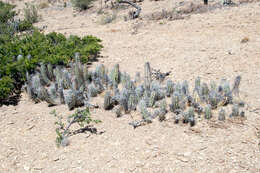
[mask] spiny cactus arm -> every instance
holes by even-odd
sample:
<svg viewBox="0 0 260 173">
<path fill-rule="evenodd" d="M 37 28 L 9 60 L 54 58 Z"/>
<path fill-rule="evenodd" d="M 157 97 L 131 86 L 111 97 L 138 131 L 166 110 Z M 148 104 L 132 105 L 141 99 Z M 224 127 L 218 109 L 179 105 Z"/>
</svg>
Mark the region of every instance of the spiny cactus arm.
<svg viewBox="0 0 260 173">
<path fill-rule="evenodd" d="M 144 80 L 145 90 L 149 90 L 150 88 L 151 80 L 152 82 L 151 76 L 151 72 L 150 63 L 148 62 L 146 62 L 144 68 L 145 72 L 144 70 Z"/>
<path fill-rule="evenodd" d="M 235 79 L 232 91 L 233 94 L 239 97 L 239 87 L 241 79 L 241 76 L 237 76 Z"/>
<path fill-rule="evenodd" d="M 45 64 L 42 63 L 40 66 L 40 73 L 43 80 L 48 86 L 51 82 L 48 77 L 48 74 L 47 69 L 45 65 Z"/>
<path fill-rule="evenodd" d="M 118 0 L 118 3 L 125 3 L 130 5 L 134 7 L 135 9 L 136 7 L 136 10 L 133 14 L 133 19 L 138 18 L 141 12 L 141 7 L 134 3 L 127 0 Z"/>
</svg>

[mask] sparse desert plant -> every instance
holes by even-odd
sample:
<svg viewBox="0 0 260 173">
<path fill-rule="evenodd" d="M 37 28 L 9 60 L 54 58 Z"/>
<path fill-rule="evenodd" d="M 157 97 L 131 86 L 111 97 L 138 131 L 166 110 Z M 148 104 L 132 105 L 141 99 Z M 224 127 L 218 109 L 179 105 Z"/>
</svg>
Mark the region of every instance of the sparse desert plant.
<svg viewBox="0 0 260 173">
<path fill-rule="evenodd" d="M 220 111 L 219 110 L 218 120 L 220 121 L 224 121 L 225 119 L 226 114 L 224 109 L 222 107 Z"/>
<path fill-rule="evenodd" d="M 100 24 L 103 25 L 111 23 L 115 20 L 116 20 L 117 16 L 117 14 L 118 13 L 114 12 L 111 14 L 103 14 L 100 18 Z"/>
<path fill-rule="evenodd" d="M 35 23 L 39 22 L 40 16 L 39 16 L 37 7 L 34 5 L 29 3 L 25 3 L 24 14 L 25 20 L 30 22 L 31 23 Z"/>
<path fill-rule="evenodd" d="M 68 121 L 67 119 L 68 124 L 67 125 L 63 122 L 63 118 L 62 116 L 57 114 L 55 109 L 50 114 L 55 115 L 53 116 L 59 119 L 55 122 L 56 127 L 57 125 L 56 132 L 57 136 L 56 139 L 56 143 L 58 147 L 61 146 L 65 147 L 66 146 L 69 144 L 68 137 L 73 133 L 70 129 L 71 125 L 76 124 L 74 123 L 78 124 L 81 128 L 85 128 L 83 127 L 88 126 L 92 123 L 99 123 L 102 121 L 92 119 L 88 108 L 81 110 L 77 109 L 73 115 L 68 116 Z"/>
<path fill-rule="evenodd" d="M 48 8 L 49 7 L 49 3 L 47 2 L 41 2 L 38 4 L 38 8 L 41 9 Z"/>
<path fill-rule="evenodd" d="M 8 96 L 12 94 L 14 87 L 14 82 L 10 77 L 6 76 L 4 76 L 4 77 L 0 79 L 0 103 L 2 99 L 4 99 L 8 98 Z"/>
</svg>

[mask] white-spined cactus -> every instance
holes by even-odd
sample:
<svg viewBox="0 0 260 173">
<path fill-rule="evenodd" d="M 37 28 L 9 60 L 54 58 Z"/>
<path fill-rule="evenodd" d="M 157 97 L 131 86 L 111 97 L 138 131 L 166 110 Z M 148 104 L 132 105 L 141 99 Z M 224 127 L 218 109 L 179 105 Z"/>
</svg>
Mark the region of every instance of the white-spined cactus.
<svg viewBox="0 0 260 173">
<path fill-rule="evenodd" d="M 104 99 L 104 108 L 105 110 L 109 110 L 113 108 L 112 99 L 111 94 L 108 90 L 105 94 Z"/>
<path fill-rule="evenodd" d="M 53 72 L 53 65 L 50 63 L 48 63 L 47 66 L 47 73 L 50 80 L 54 81 L 55 78 Z"/>
<path fill-rule="evenodd" d="M 204 110 L 204 114 L 205 116 L 204 115 L 205 119 L 211 119 L 212 117 L 212 111 L 211 104 L 210 106 L 209 104 L 205 106 Z"/>
<path fill-rule="evenodd" d="M 148 62 L 146 62 L 144 68 L 144 82 L 145 90 L 149 90 L 150 89 L 151 81 L 152 81 L 151 70 L 150 63 Z"/>
<path fill-rule="evenodd" d="M 226 114 L 224 109 L 222 108 L 221 108 L 218 115 L 218 120 L 221 121 L 225 121 Z"/>
<path fill-rule="evenodd" d="M 182 90 L 183 94 L 187 96 L 188 94 L 189 96 L 189 85 L 187 80 L 185 80 L 182 84 Z"/>
<path fill-rule="evenodd" d="M 172 80 L 168 80 L 166 83 L 166 96 L 169 97 L 173 94 L 174 88 L 174 84 Z"/>
<path fill-rule="evenodd" d="M 232 107 L 232 114 L 231 112 L 230 117 L 235 117 L 239 116 L 239 106 L 236 104 L 235 103 Z"/>
<path fill-rule="evenodd" d="M 232 92 L 234 96 L 238 96 L 239 98 L 239 87 L 241 79 L 241 76 L 237 76 L 235 79 L 233 86 Z"/>
<path fill-rule="evenodd" d="M 131 110 L 136 110 L 136 107 L 138 103 L 138 99 L 135 93 L 136 92 L 132 92 L 129 97 L 128 102 L 128 109 Z"/>
<path fill-rule="evenodd" d="M 43 80 L 46 85 L 49 85 L 51 82 L 49 78 L 48 79 L 48 74 L 46 65 L 42 63 L 41 62 L 40 69 L 40 73 Z"/>
<path fill-rule="evenodd" d="M 120 80 L 120 75 L 119 64 L 115 64 L 110 73 L 110 79 L 112 80 L 113 84 L 117 84 L 118 85 L 119 84 L 121 79 Z"/>
</svg>

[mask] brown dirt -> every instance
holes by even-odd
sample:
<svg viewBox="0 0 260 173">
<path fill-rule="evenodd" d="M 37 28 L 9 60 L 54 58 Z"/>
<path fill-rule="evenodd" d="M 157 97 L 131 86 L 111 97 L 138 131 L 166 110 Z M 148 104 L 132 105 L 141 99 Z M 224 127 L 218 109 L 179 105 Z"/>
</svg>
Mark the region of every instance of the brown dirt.
<svg viewBox="0 0 260 173">
<path fill-rule="evenodd" d="M 56 31 L 67 34 L 74 34 L 82 36 L 88 34 L 95 35 L 103 40 L 104 48 L 100 62 L 109 67 L 118 62 L 122 70 L 134 75 L 136 71 L 142 71 L 144 62 L 149 61 L 153 67 L 162 71 L 172 71 L 170 78 L 176 81 L 185 79 L 193 83 L 196 76 L 200 76 L 204 81 L 219 80 L 223 77 L 233 80 L 236 75 L 242 75 L 241 95 L 247 103 L 246 120 L 242 122 L 236 121 L 227 121 L 222 124 L 212 121 L 208 122 L 204 121 L 200 122 L 193 128 L 181 125 L 176 125 L 169 119 L 161 123 L 157 122 L 135 129 L 128 125 L 131 120 L 130 114 L 117 119 L 112 111 L 97 109 L 91 111 L 93 117 L 102 120 L 101 124 L 96 125 L 98 131 L 105 131 L 100 135 L 79 134 L 71 137 L 69 146 L 64 148 L 55 148 L 55 118 L 49 114 L 53 109 L 64 115 L 71 113 L 64 104 L 50 109 L 46 103 L 33 104 L 24 93 L 20 103 L 16 106 L 0 106 L 0 172 L 42 172 L 46 173 L 61 172 L 73 173 L 84 172 L 143 172 L 178 172 L 182 173 L 199 172 L 207 173 L 212 172 L 248 172 L 253 173 L 260 172 L 260 116 L 256 109 L 260 109 L 260 8 L 259 3 L 249 3 L 236 7 L 219 9 L 201 14 L 194 14 L 185 20 L 167 21 L 166 19 L 155 21 L 137 19 L 137 20 L 124 22 L 123 15 L 127 14 L 128 10 L 119 10 L 117 20 L 107 25 L 99 25 L 98 4 L 87 12 L 76 13 L 71 7 L 63 8 L 54 5 L 40 11 L 43 19 L 36 26 L 48 25 L 46 32 Z M 142 2 L 143 16 L 162 9 L 170 9 L 175 4 L 171 1 L 146 1 Z M 18 1 L 18 8 L 22 8 L 24 1 Z"/>
</svg>

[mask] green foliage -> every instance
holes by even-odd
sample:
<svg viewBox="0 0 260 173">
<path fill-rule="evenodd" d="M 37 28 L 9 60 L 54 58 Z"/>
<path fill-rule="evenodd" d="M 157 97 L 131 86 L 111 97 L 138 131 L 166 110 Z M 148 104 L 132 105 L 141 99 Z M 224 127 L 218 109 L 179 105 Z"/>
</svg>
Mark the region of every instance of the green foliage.
<svg viewBox="0 0 260 173">
<path fill-rule="evenodd" d="M 12 10 L 16 7 L 15 6 L 7 3 L 5 3 L 1 1 L 0 2 L 0 23 L 6 23 L 16 15 L 15 11 Z"/>
<path fill-rule="evenodd" d="M 14 88 L 13 80 L 9 77 L 8 76 L 4 76 L 4 77 L 0 79 L 0 100 L 5 98 L 9 96 L 10 94 L 11 96 L 12 91 Z"/>
<path fill-rule="evenodd" d="M 72 132 L 70 130 L 71 125 L 76 123 L 82 128 L 92 123 L 101 123 L 101 120 L 94 120 L 90 115 L 89 109 L 87 108 L 83 110 L 81 110 L 77 109 L 73 115 L 68 116 L 68 123 L 67 127 L 63 121 L 63 117 L 57 114 L 55 109 L 49 114 L 55 115 L 53 116 L 59 119 L 54 124 L 59 127 L 56 128 L 56 135 L 57 133 L 56 142 L 57 146 L 63 145 L 65 143 L 62 141 L 67 140 L 67 139 Z"/>
<path fill-rule="evenodd" d="M 35 5 L 27 3 L 25 3 L 26 7 L 24 9 L 24 14 L 25 20 L 31 23 L 34 23 L 38 22 L 40 17 L 38 13 L 37 8 Z"/>
<path fill-rule="evenodd" d="M 72 0 L 72 3 L 74 6 L 75 7 L 80 10 L 80 11 L 89 9 L 91 6 L 93 2 L 94 1 L 96 0 Z"/>
<path fill-rule="evenodd" d="M 20 21 L 18 29 L 20 32 L 27 31 L 28 30 L 32 30 L 33 29 L 33 25 L 30 21 L 24 20 L 22 21 Z"/>
</svg>

